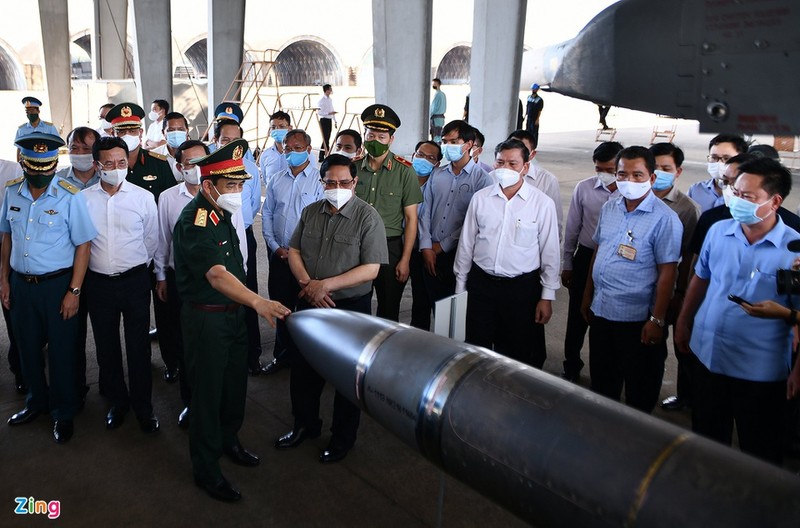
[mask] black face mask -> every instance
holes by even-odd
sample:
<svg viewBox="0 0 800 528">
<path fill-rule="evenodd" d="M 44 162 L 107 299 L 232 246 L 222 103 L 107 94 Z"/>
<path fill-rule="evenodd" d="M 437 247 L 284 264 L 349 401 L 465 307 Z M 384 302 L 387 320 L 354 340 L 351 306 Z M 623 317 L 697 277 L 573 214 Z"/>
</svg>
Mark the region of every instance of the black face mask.
<svg viewBox="0 0 800 528">
<path fill-rule="evenodd" d="M 31 174 L 25 173 L 25 177 L 28 182 L 33 188 L 40 189 L 44 188 L 48 186 L 52 180 L 55 174 L 44 175 L 40 174 Z"/>
<path fill-rule="evenodd" d="M 39 119 L 39 114 L 37 113 L 31 113 L 26 115 L 29 121 L 31 124 L 35 122 Z"/>
</svg>

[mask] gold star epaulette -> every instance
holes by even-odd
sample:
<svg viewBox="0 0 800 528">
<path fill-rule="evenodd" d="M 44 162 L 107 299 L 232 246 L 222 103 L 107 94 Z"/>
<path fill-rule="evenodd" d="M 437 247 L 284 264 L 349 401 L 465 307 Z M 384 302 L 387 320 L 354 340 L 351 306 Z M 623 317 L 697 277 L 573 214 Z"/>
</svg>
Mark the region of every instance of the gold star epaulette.
<svg viewBox="0 0 800 528">
<path fill-rule="evenodd" d="M 11 180 L 6 183 L 6 187 L 9 187 L 22 182 L 23 180 L 24 182 L 24 176 L 22 176 Z"/>
<path fill-rule="evenodd" d="M 60 186 L 72 194 L 77 194 L 80 190 L 75 186 L 68 182 L 60 179 L 58 183 L 59 187 Z"/>
<path fill-rule="evenodd" d="M 200 227 L 206 227 L 207 224 L 208 212 L 205 208 L 198 208 L 195 216 L 194 225 Z"/>
<path fill-rule="evenodd" d="M 151 151 L 147 151 L 148 154 L 152 157 L 166 162 L 167 158 L 165 155 L 161 154 Z"/>
<path fill-rule="evenodd" d="M 401 157 L 395 155 L 394 159 L 403 165 L 407 166 L 408 167 L 413 167 L 412 163 Z"/>
</svg>

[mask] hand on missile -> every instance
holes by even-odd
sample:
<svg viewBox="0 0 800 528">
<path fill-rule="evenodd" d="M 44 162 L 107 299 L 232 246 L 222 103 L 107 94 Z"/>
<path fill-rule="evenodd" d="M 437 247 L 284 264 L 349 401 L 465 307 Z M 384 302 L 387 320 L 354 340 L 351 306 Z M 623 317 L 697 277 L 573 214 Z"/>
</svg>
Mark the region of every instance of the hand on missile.
<svg viewBox="0 0 800 528">
<path fill-rule="evenodd" d="M 271 327 L 275 328 L 276 324 L 275 318 L 284 320 L 283 319 L 291 313 L 291 311 L 280 303 L 275 301 L 270 300 L 259 297 L 253 307 L 257 314 L 267 320 Z"/>
<path fill-rule="evenodd" d="M 318 308 L 332 308 L 336 306 L 330 296 L 330 291 L 327 287 L 324 280 L 310 280 L 306 281 L 302 280 L 298 282 L 302 288 L 298 296 L 304 299 L 310 304 Z"/>
</svg>

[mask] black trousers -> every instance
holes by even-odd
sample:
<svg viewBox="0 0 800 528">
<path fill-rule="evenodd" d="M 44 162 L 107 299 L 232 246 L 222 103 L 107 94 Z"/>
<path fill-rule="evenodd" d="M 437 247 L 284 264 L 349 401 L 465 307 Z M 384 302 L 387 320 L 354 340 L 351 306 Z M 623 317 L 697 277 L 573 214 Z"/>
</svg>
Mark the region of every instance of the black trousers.
<svg viewBox="0 0 800 528">
<path fill-rule="evenodd" d="M 406 282 L 398 282 L 395 275 L 396 271 L 396 267 L 402 255 L 403 245 L 402 237 L 387 237 L 388 259 L 389 261 L 387 265 L 382 265 L 376 278 L 373 282 L 375 292 L 377 300 L 377 316 L 392 321 L 399 321 L 399 316 L 400 304 L 405 286 Z"/>
<path fill-rule="evenodd" d="M 474 263 L 467 279 L 468 301 L 466 319 L 466 342 L 487 348 L 516 360 L 541 369 L 546 358 L 546 350 L 544 344 L 544 326 L 534 322 L 536 305 L 540 299 L 542 288 L 540 283 L 538 270 L 512 278 L 502 278 L 489 275 Z"/>
<path fill-rule="evenodd" d="M 411 282 L 412 298 L 411 320 L 409 324 L 413 327 L 425 330 L 429 330 L 431 321 L 431 308 L 432 304 L 429 298 L 427 289 L 424 281 L 425 271 L 421 254 L 415 246 L 410 259 L 410 273 L 409 277 Z"/>
<path fill-rule="evenodd" d="M 11 319 L 10 311 L 4 307 L 2 307 L 3 316 L 6 324 L 9 341 L 8 353 L 7 357 L 10 371 L 16 375 L 21 375 L 20 356 L 14 335 Z"/>
<path fill-rule="evenodd" d="M 582 315 L 580 310 L 593 253 L 593 249 L 579 244 L 573 258 L 573 265 L 571 282 L 569 288 L 569 299 L 567 323 L 564 347 L 565 359 L 563 363 L 563 371 L 569 375 L 577 375 L 583 367 L 584 363 L 581 358 L 581 351 L 588 325 Z"/>
<path fill-rule="evenodd" d="M 175 272 L 172 268 L 166 268 L 165 272 L 167 288 L 166 316 L 169 322 L 166 329 L 159 329 L 159 335 L 160 339 L 167 339 L 177 351 L 177 362 L 179 374 L 179 387 L 181 400 L 184 406 L 189 406 L 191 399 L 191 392 L 188 373 L 186 369 L 185 354 L 183 343 L 181 316 L 181 309 L 182 305 L 177 288 Z M 165 335 L 160 335 L 166 331 Z"/>
<path fill-rule="evenodd" d="M 453 268 L 456 250 L 448 252 L 443 252 L 436 256 L 436 276 L 431 275 L 423 268 L 425 284 L 431 304 L 431 308 L 433 308 L 434 303 L 455 293 L 456 280 Z"/>
<path fill-rule="evenodd" d="M 96 344 L 100 380 L 111 406 L 125 408 L 132 407 L 137 416 L 146 417 L 152 413 L 151 396 L 152 392 L 151 353 L 149 334 L 150 273 L 145 266 L 121 278 L 109 277 L 87 270 L 85 286 L 88 296 L 89 312 Z M 120 316 L 123 324 L 130 391 L 126 388 L 122 359 L 122 350 L 119 332 Z"/>
<path fill-rule="evenodd" d="M 667 353 L 665 340 L 652 346 L 641 344 L 641 332 L 645 321 L 631 322 L 617 322 L 594 316 L 589 332 L 591 390 L 616 401 L 620 401 L 623 385 L 625 390 L 625 403 L 629 406 L 650 414 L 657 403 L 663 377 L 665 360 Z"/>
<path fill-rule="evenodd" d="M 298 295 L 301 289 L 289 267 L 288 260 L 282 259 L 274 253 L 270 256 L 269 263 L 268 292 L 271 299 L 280 303 L 294 311 L 298 301 Z M 273 351 L 274 358 L 280 362 L 287 360 L 291 351 L 286 324 L 283 320 L 278 319 L 276 324 L 275 343 Z"/>
<path fill-rule="evenodd" d="M 298 350 L 292 341 L 291 345 L 295 351 L 292 360 L 292 368 L 290 378 L 290 392 L 295 429 L 302 427 L 310 429 L 320 429 L 322 422 L 319 416 L 320 400 L 325 381 L 308 363 L 302 355 L 302 350 Z M 331 430 L 332 435 L 330 445 L 345 449 L 351 448 L 355 443 L 360 420 L 360 409 L 336 390 Z M 371 314 L 371 294 L 360 297 L 336 301 L 336 308 L 367 314 Z M 300 299 L 297 306 L 298 311 L 312 307 Z"/>
<path fill-rule="evenodd" d="M 150 269 L 150 276 L 152 295 L 152 299 L 155 324 L 158 331 L 158 338 L 160 354 L 165 367 L 174 371 L 178 366 L 178 360 L 179 350 L 175 346 L 175 339 L 168 337 L 165 340 L 162 334 L 162 329 L 170 327 L 170 318 L 167 312 L 166 303 L 162 302 L 158 297 L 155 290 L 157 281 L 153 271 L 154 267 L 151 262 Z"/>
<path fill-rule="evenodd" d="M 782 463 L 782 451 L 786 385 L 786 380 L 771 382 L 760 382 L 745 380 L 711 372 L 692 353 L 688 359 L 691 363 L 693 388 L 692 427 L 694 432 L 731 446 L 733 425 L 735 422 L 740 447 L 742 451 L 778 465 Z"/>
<path fill-rule="evenodd" d="M 245 307 L 245 318 L 247 330 L 248 346 L 248 364 L 252 367 L 256 367 L 262 353 L 261 338 L 258 314 L 251 308 Z M 248 250 L 247 269 L 245 285 L 253 292 L 258 293 L 257 260 L 257 243 L 253 231 L 252 226 L 245 229 Z"/>
<path fill-rule="evenodd" d="M 329 154 L 331 150 L 330 145 L 330 138 L 332 131 L 332 118 L 320 118 L 319 120 L 320 126 L 323 142 L 320 148 L 319 157 L 320 162 Z"/>
</svg>

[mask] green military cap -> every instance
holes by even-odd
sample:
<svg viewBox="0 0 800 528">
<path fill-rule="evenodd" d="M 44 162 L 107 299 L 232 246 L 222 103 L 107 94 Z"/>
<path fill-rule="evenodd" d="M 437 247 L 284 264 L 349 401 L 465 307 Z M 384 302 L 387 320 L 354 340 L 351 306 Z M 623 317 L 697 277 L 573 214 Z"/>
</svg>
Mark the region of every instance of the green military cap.
<svg viewBox="0 0 800 528">
<path fill-rule="evenodd" d="M 367 107 L 361 114 L 361 120 L 365 127 L 376 130 L 385 131 L 395 131 L 401 124 L 400 118 L 389 106 L 381 104 L 374 104 Z"/>
<path fill-rule="evenodd" d="M 217 176 L 221 176 L 225 178 L 240 180 L 250 179 L 251 177 L 245 170 L 243 162 L 243 158 L 249 147 L 247 141 L 243 139 L 235 139 L 211 153 L 203 157 L 190 160 L 190 162 L 200 167 L 201 175 L 201 179 Z"/>
<path fill-rule="evenodd" d="M 38 172 L 46 172 L 55 168 L 58 162 L 58 148 L 65 145 L 64 141 L 60 136 L 39 132 L 34 132 L 18 139 L 14 144 L 19 148 L 21 161 L 26 170 Z"/>
<path fill-rule="evenodd" d="M 142 127 L 142 122 L 145 116 L 145 112 L 140 106 L 135 103 L 129 102 L 123 102 L 115 106 L 109 110 L 105 117 L 106 121 L 110 122 L 115 130 L 134 129 Z"/>
</svg>

